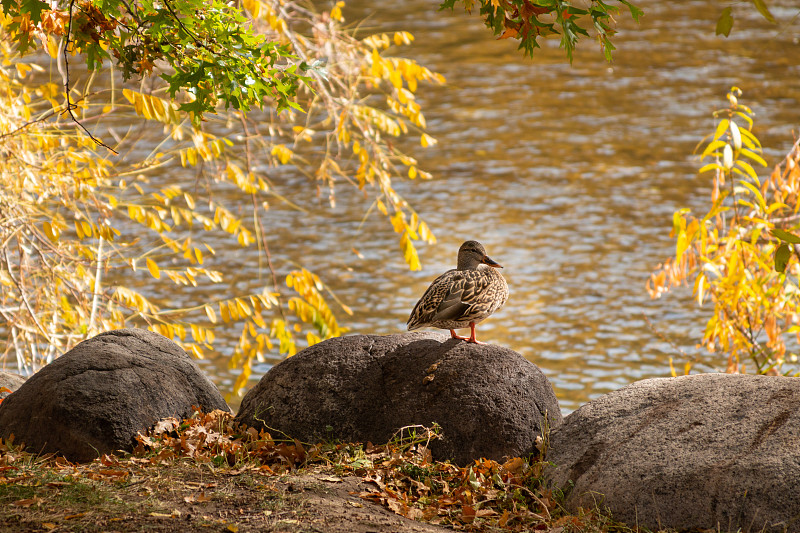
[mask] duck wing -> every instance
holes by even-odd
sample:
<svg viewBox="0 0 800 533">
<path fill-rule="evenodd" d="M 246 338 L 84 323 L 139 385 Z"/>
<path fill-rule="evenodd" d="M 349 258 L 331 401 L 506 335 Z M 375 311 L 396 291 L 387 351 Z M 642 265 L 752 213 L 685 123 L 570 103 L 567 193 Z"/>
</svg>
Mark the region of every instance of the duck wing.
<svg viewBox="0 0 800 533">
<path fill-rule="evenodd" d="M 454 269 L 446 272 L 435 279 L 427 289 L 415 306 L 407 322 L 408 328 L 410 330 L 426 326 L 433 321 L 439 307 L 444 299 L 448 297 L 452 280 L 458 276 L 459 272 Z"/>
<path fill-rule="evenodd" d="M 442 299 L 435 312 L 434 321 L 463 321 L 467 322 L 484 319 L 506 300 L 498 301 L 497 291 L 491 289 L 495 281 L 494 276 L 489 271 L 475 270 L 458 271 L 458 275 L 452 277 L 448 292 Z"/>
<path fill-rule="evenodd" d="M 434 280 L 415 307 L 407 322 L 409 330 L 443 322 L 466 322 L 483 320 L 503 304 L 507 297 L 507 287 L 501 276 L 489 270 L 454 270 L 445 273 Z"/>
</svg>

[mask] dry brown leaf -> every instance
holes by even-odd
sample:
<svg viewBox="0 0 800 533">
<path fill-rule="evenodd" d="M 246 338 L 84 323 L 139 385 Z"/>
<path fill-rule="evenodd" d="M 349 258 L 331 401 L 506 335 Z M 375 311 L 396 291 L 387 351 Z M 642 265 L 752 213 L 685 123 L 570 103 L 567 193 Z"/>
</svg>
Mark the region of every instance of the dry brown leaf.
<svg viewBox="0 0 800 533">
<path fill-rule="evenodd" d="M 38 497 L 31 498 L 18 500 L 11 504 L 18 507 L 28 508 L 32 506 L 39 506 L 44 500 Z"/>
</svg>

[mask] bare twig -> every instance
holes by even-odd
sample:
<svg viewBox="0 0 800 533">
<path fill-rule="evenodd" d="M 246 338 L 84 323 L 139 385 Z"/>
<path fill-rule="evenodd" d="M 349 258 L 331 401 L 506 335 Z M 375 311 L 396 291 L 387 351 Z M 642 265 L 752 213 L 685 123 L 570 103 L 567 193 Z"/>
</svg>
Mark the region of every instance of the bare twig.
<svg viewBox="0 0 800 533">
<path fill-rule="evenodd" d="M 71 33 L 73 17 L 73 11 L 75 0 L 71 0 L 69 6 L 69 13 L 68 24 L 64 46 L 62 51 L 64 64 L 64 82 L 66 101 L 67 101 L 66 110 L 74 122 L 98 145 L 107 149 L 118 156 L 118 152 L 94 136 L 77 118 L 73 110 L 79 106 L 75 103 L 72 103 L 70 97 L 69 61 L 68 56 L 69 45 L 72 41 L 71 37 Z"/>
</svg>

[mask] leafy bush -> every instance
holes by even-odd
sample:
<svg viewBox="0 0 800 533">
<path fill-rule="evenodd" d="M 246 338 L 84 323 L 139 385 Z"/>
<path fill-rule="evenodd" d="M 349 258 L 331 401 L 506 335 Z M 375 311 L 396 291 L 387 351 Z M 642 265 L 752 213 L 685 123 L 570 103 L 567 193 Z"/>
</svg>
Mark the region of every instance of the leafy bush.
<svg viewBox="0 0 800 533">
<path fill-rule="evenodd" d="M 798 193 L 800 189 L 800 144 L 796 143 L 781 164 L 775 166 L 769 178 L 760 180 L 752 165 L 766 166 L 760 142 L 753 133 L 753 111 L 739 102 L 740 90 L 734 87 L 728 94 L 729 107 L 713 112 L 718 121 L 715 132 L 704 139 L 701 160 L 712 159 L 699 170 L 713 173 L 709 211 L 701 217 L 692 216 L 688 208 L 675 211 L 671 236 L 676 239 L 675 256 L 664 262 L 650 277 L 647 288 L 653 298 L 659 297 L 673 287 L 686 283 L 692 285 L 698 305 L 711 304 L 713 308 L 701 343 L 711 352 L 725 355 L 727 372 L 745 372 L 748 360 L 757 373 L 792 372 L 783 364 L 797 361 L 796 347 L 800 337 L 800 294 L 797 283 L 800 266 L 796 261 L 789 262 L 791 249 L 777 237 L 792 238 L 786 230 L 796 230 L 800 224 Z M 693 361 L 686 361 L 685 372 L 689 372 Z"/>
</svg>

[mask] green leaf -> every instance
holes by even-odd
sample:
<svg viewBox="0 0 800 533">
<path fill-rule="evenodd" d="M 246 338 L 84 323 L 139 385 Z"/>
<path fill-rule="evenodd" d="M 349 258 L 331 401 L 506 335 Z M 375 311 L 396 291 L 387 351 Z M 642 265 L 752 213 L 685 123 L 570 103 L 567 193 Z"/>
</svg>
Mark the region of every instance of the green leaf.
<svg viewBox="0 0 800 533">
<path fill-rule="evenodd" d="M 716 36 L 721 34 L 728 37 L 732 28 L 733 24 L 732 7 L 729 6 L 722 11 L 716 25 Z"/>
<path fill-rule="evenodd" d="M 29 13 L 32 22 L 37 23 L 41 22 L 41 11 L 45 9 L 50 9 L 50 5 L 40 0 L 22 0 L 20 7 L 20 13 Z M 3 4 L 5 12 L 5 0 Z"/>
<path fill-rule="evenodd" d="M 764 0 L 752 0 L 755 6 L 759 12 L 765 19 L 771 23 L 775 24 L 776 22 L 775 18 L 770 12 Z"/>
<path fill-rule="evenodd" d="M 622 4 L 626 5 L 629 9 L 633 19 L 638 22 L 640 17 L 645 13 L 639 8 L 626 0 L 619 0 Z"/>
<path fill-rule="evenodd" d="M 3 13 L 7 14 L 7 15 L 11 14 L 11 7 L 16 4 L 15 0 L 0 0 L 0 5 L 2 8 Z"/>
<path fill-rule="evenodd" d="M 775 251 L 774 263 L 774 267 L 777 272 L 784 272 L 792 253 L 791 249 L 788 244 L 782 243 Z"/>
<path fill-rule="evenodd" d="M 800 236 L 795 235 L 784 230 L 778 228 L 774 228 L 770 230 L 773 236 L 774 236 L 782 241 L 794 244 L 800 244 Z"/>
</svg>

